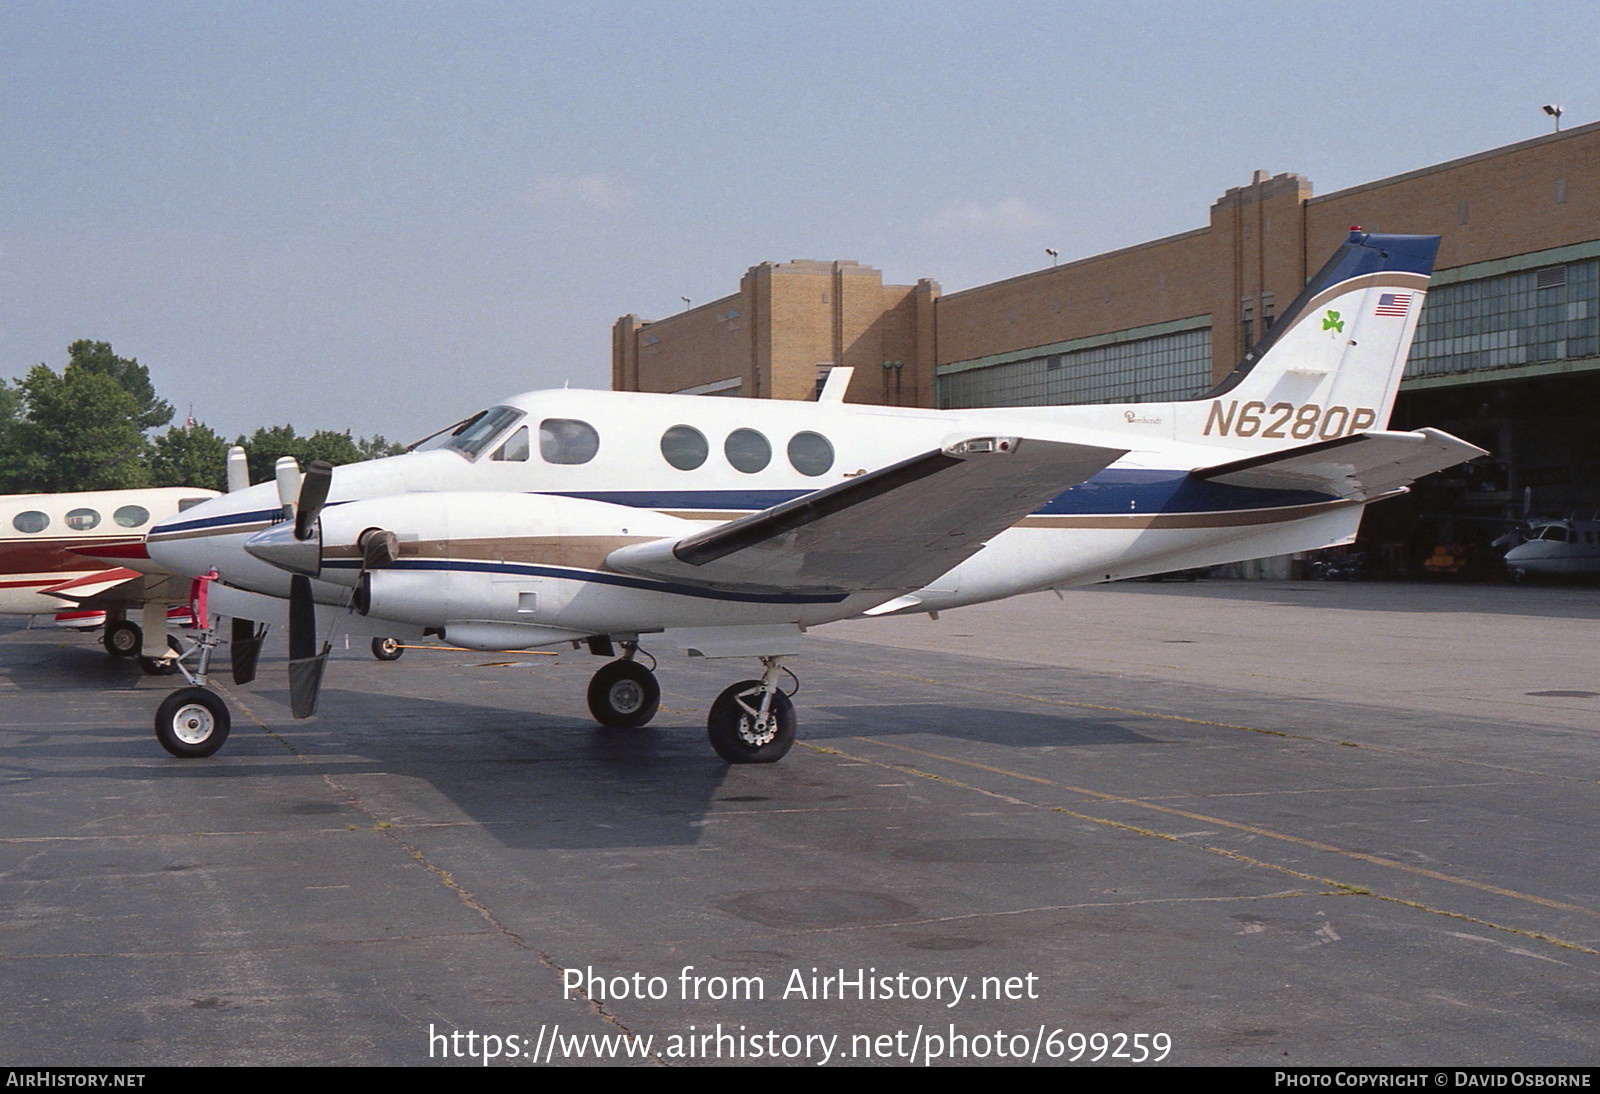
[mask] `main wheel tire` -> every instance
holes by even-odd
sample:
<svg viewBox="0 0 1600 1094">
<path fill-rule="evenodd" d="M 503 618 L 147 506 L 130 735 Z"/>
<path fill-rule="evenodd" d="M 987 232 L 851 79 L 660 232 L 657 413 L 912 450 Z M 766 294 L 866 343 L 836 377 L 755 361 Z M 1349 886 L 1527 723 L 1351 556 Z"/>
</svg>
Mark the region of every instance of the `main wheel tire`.
<svg viewBox="0 0 1600 1094">
<path fill-rule="evenodd" d="M 762 686 L 759 680 L 748 680 L 730 686 L 720 694 L 710 709 L 707 726 L 710 743 L 719 756 L 731 764 L 777 762 L 788 752 L 795 740 L 797 723 L 794 707 L 789 697 L 780 692 L 773 692 L 769 707 L 769 721 L 764 731 L 758 733 L 756 725 L 761 698 Z"/>
<path fill-rule="evenodd" d="M 600 725 L 612 728 L 637 728 L 646 725 L 659 710 L 660 687 L 653 673 L 637 662 L 629 660 L 616 660 L 605 665 L 593 675 L 587 691 L 587 701 L 591 714 Z"/>
<path fill-rule="evenodd" d="M 114 657 L 129 658 L 139 655 L 143 642 L 142 629 L 136 624 L 125 619 L 107 622 L 101 642 L 107 653 Z"/>
<path fill-rule="evenodd" d="M 155 734 L 161 746 L 173 756 L 186 759 L 210 756 L 221 748 L 231 729 L 231 717 L 223 700 L 214 693 L 199 687 L 187 687 L 174 692 L 162 702 L 155 717 Z"/>
<path fill-rule="evenodd" d="M 159 676 L 172 675 L 178 671 L 178 667 L 176 657 L 154 658 L 139 655 L 138 660 L 142 670 L 146 675 Z M 182 649 L 181 644 L 175 636 L 167 635 L 167 645 L 174 655 L 181 653 Z"/>
<path fill-rule="evenodd" d="M 399 659 L 405 651 L 399 640 L 392 637 L 384 637 L 382 638 L 374 638 L 371 643 L 371 652 L 375 659 L 382 661 L 391 662 Z"/>
</svg>

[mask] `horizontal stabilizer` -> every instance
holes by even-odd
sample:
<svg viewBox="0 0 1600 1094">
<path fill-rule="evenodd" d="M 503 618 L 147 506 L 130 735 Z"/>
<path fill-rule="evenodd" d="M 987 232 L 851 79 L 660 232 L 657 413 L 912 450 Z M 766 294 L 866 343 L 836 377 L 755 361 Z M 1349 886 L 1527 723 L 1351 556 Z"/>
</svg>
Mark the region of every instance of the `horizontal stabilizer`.
<svg viewBox="0 0 1600 1094">
<path fill-rule="evenodd" d="M 622 547 L 608 556 L 607 565 L 620 572 L 726 588 L 846 592 L 918 589 L 980 550 L 983 544 L 1071 486 L 1084 481 L 1125 454 L 1125 450 L 1013 437 L 968 438 L 679 540 L 661 540 Z"/>
<path fill-rule="evenodd" d="M 1484 450 L 1441 431 L 1427 428 L 1413 432 L 1372 431 L 1246 458 L 1194 471 L 1195 476 L 1227 485 L 1261 489 L 1313 491 L 1353 500 L 1367 500 L 1395 491 L 1421 477 L 1486 454 Z"/>
</svg>

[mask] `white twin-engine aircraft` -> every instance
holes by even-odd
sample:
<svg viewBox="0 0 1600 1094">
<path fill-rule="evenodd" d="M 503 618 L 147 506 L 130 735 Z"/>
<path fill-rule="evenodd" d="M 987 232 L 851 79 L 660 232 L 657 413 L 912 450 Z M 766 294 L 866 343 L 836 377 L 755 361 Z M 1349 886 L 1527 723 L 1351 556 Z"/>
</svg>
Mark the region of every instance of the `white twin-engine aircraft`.
<svg viewBox="0 0 1600 1094">
<path fill-rule="evenodd" d="M 1439 240 L 1354 231 L 1237 371 L 1203 399 L 1170 403 L 930 411 L 844 403 L 847 370 L 834 369 L 817 403 L 562 390 L 519 395 L 466 420 L 438 448 L 340 468 L 281 464 L 278 484 L 245 488 L 161 523 L 148 536 L 150 556 L 180 573 L 212 576 L 210 607 L 232 618 L 234 679 L 251 680 L 265 621 L 288 620 L 293 714 L 311 715 L 328 648 L 316 635 L 331 628 L 365 634 L 434 634 L 457 646 L 497 651 L 576 641 L 610 660 L 591 679 L 587 703 L 602 726 L 641 727 L 657 712 L 659 685 L 638 657 L 644 644 L 710 657 L 756 656 L 765 671 L 724 691 L 709 708 L 710 744 L 729 763 L 778 761 L 792 745 L 797 718 L 780 682 L 806 628 L 851 616 L 930 612 L 1012 595 L 1331 546 L 1353 540 L 1364 504 L 1399 493 L 1415 478 L 1483 454 L 1480 449 L 1439 431 L 1385 432 Z M 216 634 L 203 629 L 191 683 L 161 704 L 156 737 L 176 756 L 209 756 L 228 734 L 227 706 L 203 686 Z"/>
</svg>

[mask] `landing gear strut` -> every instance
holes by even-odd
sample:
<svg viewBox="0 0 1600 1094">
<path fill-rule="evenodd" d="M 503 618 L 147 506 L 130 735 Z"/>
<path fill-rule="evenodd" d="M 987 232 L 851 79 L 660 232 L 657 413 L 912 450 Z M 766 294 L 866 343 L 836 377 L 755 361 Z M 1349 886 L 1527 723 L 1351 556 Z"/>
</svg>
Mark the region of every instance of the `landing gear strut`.
<svg viewBox="0 0 1600 1094">
<path fill-rule="evenodd" d="M 783 657 L 762 657 L 765 670 L 762 679 L 742 681 L 724 690 L 710 708 L 707 725 L 710 743 L 721 758 L 731 764 L 777 762 L 790 750 L 796 736 L 797 718 L 789 696 L 777 690 L 777 681 L 782 668 Z"/>
<path fill-rule="evenodd" d="M 223 746 L 231 726 L 231 716 L 224 701 L 206 687 L 212 658 L 218 642 L 215 620 L 205 610 L 205 583 L 216 576 L 214 570 L 209 578 L 198 579 L 193 597 L 197 633 L 195 645 L 164 662 L 183 674 L 191 686 L 176 690 L 160 704 L 154 722 L 155 735 L 161 746 L 173 756 L 186 759 L 210 756 Z M 192 670 L 185 662 L 192 654 L 196 663 Z"/>
<path fill-rule="evenodd" d="M 600 725 L 612 728 L 637 728 L 646 725 L 659 710 L 660 687 L 652 671 L 636 661 L 637 643 L 623 642 L 623 658 L 608 663 L 595 673 L 588 687 L 587 700 L 590 712 Z"/>
</svg>

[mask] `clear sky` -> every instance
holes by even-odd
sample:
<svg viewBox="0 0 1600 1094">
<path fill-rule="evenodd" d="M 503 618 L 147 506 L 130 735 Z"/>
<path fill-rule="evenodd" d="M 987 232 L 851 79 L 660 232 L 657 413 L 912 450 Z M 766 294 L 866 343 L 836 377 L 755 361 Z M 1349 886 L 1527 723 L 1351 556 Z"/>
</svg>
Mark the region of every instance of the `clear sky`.
<svg viewBox="0 0 1600 1094">
<path fill-rule="evenodd" d="M 148 366 L 162 396 L 227 435 L 282 422 L 409 440 L 508 394 L 545 386 L 608 386 L 611 322 L 629 311 L 651 319 L 733 292 L 744 269 L 765 260 L 849 258 L 881 268 L 893 284 L 932 276 L 949 292 L 1044 266 L 1051 246 L 1065 261 L 1205 225 L 1210 203 L 1258 169 L 1303 173 L 1321 194 L 1549 132 L 1541 104 L 1562 103 L 1564 127 L 1600 120 L 1600 3 L 1586 2 L 1050 3 L 1017 0 L 882 2 L 206 2 L 5 0 L 0 3 L 0 376 L 17 377 L 39 361 L 60 368 L 71 340 L 99 339 Z"/>
</svg>

